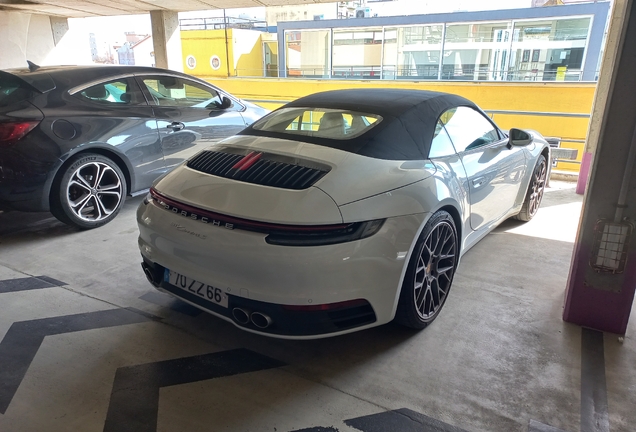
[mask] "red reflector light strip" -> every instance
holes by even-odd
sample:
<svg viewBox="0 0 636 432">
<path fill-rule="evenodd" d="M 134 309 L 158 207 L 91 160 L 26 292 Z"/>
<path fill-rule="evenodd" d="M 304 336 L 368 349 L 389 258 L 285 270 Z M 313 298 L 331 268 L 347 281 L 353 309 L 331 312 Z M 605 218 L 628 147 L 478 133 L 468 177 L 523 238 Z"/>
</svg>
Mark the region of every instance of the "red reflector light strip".
<svg viewBox="0 0 636 432">
<path fill-rule="evenodd" d="M 293 311 L 324 311 L 368 305 L 367 301 L 363 299 L 357 299 L 353 300 L 327 304 L 313 305 L 282 305 L 283 309 Z"/>
<path fill-rule="evenodd" d="M 234 225 L 234 229 L 242 229 L 267 233 L 272 231 L 281 232 L 313 232 L 317 233 L 335 231 L 350 227 L 352 224 L 316 225 L 288 225 L 260 222 L 243 219 L 220 214 L 181 203 L 166 197 L 159 193 L 152 187 L 149 192 L 154 200 L 167 204 L 180 210 L 195 214 L 201 217 L 205 217 L 215 221 Z"/>
<path fill-rule="evenodd" d="M 231 169 L 236 169 L 240 171 L 244 171 L 248 169 L 258 161 L 262 157 L 263 153 L 260 152 L 258 153 L 252 151 L 244 157 L 237 162 Z"/>
<path fill-rule="evenodd" d="M 27 122 L 4 122 L 0 123 L 0 144 L 6 145 L 15 143 L 16 142 L 30 132 L 34 128 L 39 124 L 39 121 L 29 121 Z"/>
</svg>

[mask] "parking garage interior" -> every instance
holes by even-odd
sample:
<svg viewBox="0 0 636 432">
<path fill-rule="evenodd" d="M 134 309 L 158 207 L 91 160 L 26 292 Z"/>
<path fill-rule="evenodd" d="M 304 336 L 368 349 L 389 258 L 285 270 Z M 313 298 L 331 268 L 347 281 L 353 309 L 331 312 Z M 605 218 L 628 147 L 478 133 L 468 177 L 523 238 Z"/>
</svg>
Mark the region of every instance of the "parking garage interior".
<svg viewBox="0 0 636 432">
<path fill-rule="evenodd" d="M 618 226 L 631 227 L 636 216 L 636 181 L 632 170 L 636 154 L 636 95 L 633 91 L 636 72 L 636 11 L 632 0 L 614 0 L 584 146 L 584 162 L 576 182 L 552 178 L 537 216 L 526 225 L 508 219 L 464 255 L 443 313 L 423 332 L 408 330 L 393 323 L 355 333 L 317 340 L 283 340 L 252 334 L 152 288 L 141 271 L 135 211 L 145 197 L 129 197 L 117 219 L 100 228 L 83 232 L 58 221 L 48 213 L 0 212 L 0 431 L 318 431 L 586 432 L 633 431 L 636 427 L 636 324 L 630 318 L 636 286 L 635 242 L 622 238 L 622 259 L 603 259 L 600 242 Z M 0 35 L 13 42 L 1 58 L 7 68 L 51 53 L 64 37 L 69 17 L 150 13 L 155 56 L 159 67 L 182 71 L 184 62 L 177 13 L 192 9 L 283 5 L 292 1 L 145 1 L 73 2 L 0 0 Z M 282 78 L 272 78 L 272 86 L 293 88 Z M 227 85 L 241 87 L 240 76 Z M 295 96 L 279 94 L 281 101 Z"/>
</svg>

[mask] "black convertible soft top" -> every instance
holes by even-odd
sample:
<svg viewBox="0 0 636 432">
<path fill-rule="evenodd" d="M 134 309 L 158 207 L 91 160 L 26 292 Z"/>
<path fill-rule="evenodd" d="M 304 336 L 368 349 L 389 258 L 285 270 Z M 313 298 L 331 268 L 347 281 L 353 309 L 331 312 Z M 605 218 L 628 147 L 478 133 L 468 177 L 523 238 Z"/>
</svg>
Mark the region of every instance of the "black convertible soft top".
<svg viewBox="0 0 636 432">
<path fill-rule="evenodd" d="M 297 139 L 370 157 L 389 160 L 420 160 L 428 158 L 429 152 L 437 121 L 446 110 L 460 106 L 467 106 L 481 111 L 474 103 L 460 96 L 440 92 L 400 89 L 351 89 L 322 92 L 303 97 L 285 105 L 280 108 L 298 107 L 338 109 L 378 115 L 384 118 L 380 123 L 361 135 L 351 139 L 341 140 L 310 136 L 293 136 L 283 133 L 259 130 L 249 127 L 242 131 L 240 135 L 252 135 L 288 139 Z"/>
</svg>

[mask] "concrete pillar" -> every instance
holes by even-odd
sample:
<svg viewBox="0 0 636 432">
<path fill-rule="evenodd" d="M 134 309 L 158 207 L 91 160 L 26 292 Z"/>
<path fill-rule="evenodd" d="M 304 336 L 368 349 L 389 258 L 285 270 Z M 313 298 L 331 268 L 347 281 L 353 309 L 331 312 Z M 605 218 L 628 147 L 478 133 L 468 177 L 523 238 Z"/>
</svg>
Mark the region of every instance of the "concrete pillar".
<svg viewBox="0 0 636 432">
<path fill-rule="evenodd" d="M 610 18 L 611 26 L 609 27 L 600 75 L 597 84 L 591 119 L 589 125 L 586 142 L 576 189 L 577 194 L 583 194 L 585 191 L 593 158 L 599 138 L 603 119 L 603 115 L 607 106 L 613 82 L 613 75 L 624 24 L 627 2 L 626 0 L 618 0 L 615 4 Z"/>
<path fill-rule="evenodd" d="M 594 329 L 621 334 L 625 333 L 636 290 L 636 239 L 633 232 L 633 224 L 636 218 L 636 170 L 630 171 L 630 156 L 636 160 L 636 54 L 636 13 L 634 0 L 616 0 L 615 8 L 624 18 L 611 22 L 612 33 L 615 37 L 609 41 L 608 51 L 615 53 L 614 57 L 604 63 L 602 73 L 608 95 L 605 103 L 597 102 L 597 107 L 602 103 L 604 110 L 595 110 L 593 122 L 597 127 L 596 151 L 591 172 L 567 287 L 563 317 L 565 321 Z M 609 223 L 614 224 L 609 236 L 602 237 L 599 231 Z M 624 242 L 618 232 L 623 226 L 629 234 Z M 598 256 L 606 256 L 605 261 L 599 261 Z M 625 198 L 624 206 L 618 205 Z"/>
<path fill-rule="evenodd" d="M 53 39 L 55 45 L 57 46 L 61 41 L 68 31 L 69 30 L 68 19 L 63 17 L 58 17 L 50 16 L 49 18 Z"/>
<path fill-rule="evenodd" d="M 28 60 L 40 65 L 53 64 L 49 61 L 55 57 L 58 45 L 62 40 L 69 29 L 67 19 L 65 18 L 0 10 L 0 40 L 2 40 L 2 53 L 0 57 L 0 69 L 26 67 Z M 78 63 L 70 59 L 63 63 Z"/>
<path fill-rule="evenodd" d="M 182 49 L 180 32 L 178 16 L 178 12 L 158 10 L 150 12 L 155 61 L 157 67 L 183 72 L 183 66 Z"/>
</svg>

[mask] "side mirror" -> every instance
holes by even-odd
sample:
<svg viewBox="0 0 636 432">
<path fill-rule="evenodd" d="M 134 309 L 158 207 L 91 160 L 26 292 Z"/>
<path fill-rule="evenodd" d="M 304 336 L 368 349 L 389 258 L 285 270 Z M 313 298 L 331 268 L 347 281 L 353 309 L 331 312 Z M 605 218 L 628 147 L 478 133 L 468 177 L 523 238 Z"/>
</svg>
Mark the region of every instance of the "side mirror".
<svg viewBox="0 0 636 432">
<path fill-rule="evenodd" d="M 533 137 L 528 133 L 520 129 L 512 128 L 509 132 L 509 141 L 511 145 L 516 146 L 527 146 L 533 142 Z"/>
</svg>

